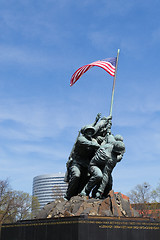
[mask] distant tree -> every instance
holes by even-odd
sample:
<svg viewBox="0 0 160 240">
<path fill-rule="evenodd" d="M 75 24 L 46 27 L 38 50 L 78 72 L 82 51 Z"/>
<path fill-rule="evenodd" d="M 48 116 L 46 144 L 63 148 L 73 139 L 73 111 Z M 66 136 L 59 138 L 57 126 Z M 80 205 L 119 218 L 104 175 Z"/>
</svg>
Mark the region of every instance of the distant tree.
<svg viewBox="0 0 160 240">
<path fill-rule="evenodd" d="M 60 198 L 64 196 L 63 192 L 60 186 L 58 185 L 54 185 L 52 189 L 52 195 L 53 199 Z"/>
<path fill-rule="evenodd" d="M 144 182 L 143 184 L 138 184 L 134 189 L 130 191 L 128 195 L 132 204 L 134 204 L 133 206 L 138 210 L 141 216 L 147 216 L 148 210 L 148 204 L 151 200 L 151 187 L 149 183 Z"/>
<path fill-rule="evenodd" d="M 32 208 L 31 215 L 31 219 L 35 217 L 36 215 L 37 217 L 37 215 L 40 210 L 40 205 L 37 197 L 33 196 L 32 197 Z"/>
<path fill-rule="evenodd" d="M 28 219 L 32 217 L 32 208 L 33 202 L 36 204 L 38 204 L 37 200 L 33 198 L 29 194 L 22 191 L 18 191 L 12 190 L 9 184 L 9 181 L 7 180 L 0 180 L 0 224 L 5 223 L 12 223 L 17 221 L 20 220 Z"/>
<path fill-rule="evenodd" d="M 156 218 L 160 218 L 160 181 L 157 186 L 151 193 L 152 201 L 154 203 L 152 203 L 154 215 Z"/>
<path fill-rule="evenodd" d="M 138 184 L 134 189 L 130 191 L 128 195 L 130 199 L 131 202 L 134 203 L 145 203 L 150 201 L 151 199 L 151 187 L 149 183 L 144 182 L 143 184 Z"/>
<path fill-rule="evenodd" d="M 159 183 L 158 187 L 154 190 L 153 191 L 149 183 L 144 182 L 143 184 L 139 184 L 132 190 L 128 193 L 128 197 L 129 197 L 132 204 L 135 209 L 139 212 L 141 216 L 148 217 L 154 217 L 159 218 L 160 216 L 160 210 L 159 212 L 160 204 L 155 200 L 158 199 L 160 197 L 159 192 L 160 194 L 160 185 Z"/>
<path fill-rule="evenodd" d="M 159 202 L 160 204 L 160 182 L 159 182 L 156 188 L 151 192 L 152 198 L 154 202 Z"/>
</svg>

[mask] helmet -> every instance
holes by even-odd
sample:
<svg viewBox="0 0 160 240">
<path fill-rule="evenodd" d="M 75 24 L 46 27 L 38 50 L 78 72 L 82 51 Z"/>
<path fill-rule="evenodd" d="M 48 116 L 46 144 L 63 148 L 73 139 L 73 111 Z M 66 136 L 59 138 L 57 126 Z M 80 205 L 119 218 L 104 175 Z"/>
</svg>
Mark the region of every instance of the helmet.
<svg viewBox="0 0 160 240">
<path fill-rule="evenodd" d="M 115 140 L 118 141 L 122 141 L 123 143 L 123 137 L 122 136 L 117 134 L 117 135 L 114 136 Z"/>
<path fill-rule="evenodd" d="M 87 125 L 85 126 L 81 129 L 81 133 L 88 136 L 93 136 L 94 135 L 96 131 L 94 127 L 91 125 Z"/>
<path fill-rule="evenodd" d="M 125 146 L 123 142 L 121 141 L 116 141 L 114 144 L 113 151 L 117 153 L 120 153 L 125 151 Z"/>
</svg>

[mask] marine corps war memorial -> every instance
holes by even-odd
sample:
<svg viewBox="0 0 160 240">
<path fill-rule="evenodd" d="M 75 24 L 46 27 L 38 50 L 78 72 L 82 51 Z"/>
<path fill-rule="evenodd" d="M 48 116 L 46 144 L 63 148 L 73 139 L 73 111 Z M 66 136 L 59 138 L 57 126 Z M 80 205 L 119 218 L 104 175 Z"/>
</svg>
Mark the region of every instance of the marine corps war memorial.
<svg viewBox="0 0 160 240">
<path fill-rule="evenodd" d="M 88 70 L 95 66 L 102 68 L 114 78 L 111 99 L 110 112 L 108 116 L 102 116 L 98 113 L 93 122 L 81 127 L 72 148 L 66 164 L 66 172 L 64 181 L 68 183 L 68 187 L 64 197 L 60 197 L 44 206 L 34 219 L 22 221 L 12 224 L 3 224 L 1 232 L 1 240 L 92 240 L 156 240 L 160 240 L 160 222 L 149 218 L 142 218 L 137 211 L 132 208 L 128 198 L 119 192 L 114 193 L 113 186 L 112 170 L 117 167 L 125 157 L 125 151 L 127 151 L 125 144 L 125 139 L 118 133 L 112 134 L 112 112 L 115 86 L 119 55 L 119 49 L 116 57 L 97 61 L 84 66 L 78 69 L 72 76 L 70 83 L 71 86 Z"/>
</svg>

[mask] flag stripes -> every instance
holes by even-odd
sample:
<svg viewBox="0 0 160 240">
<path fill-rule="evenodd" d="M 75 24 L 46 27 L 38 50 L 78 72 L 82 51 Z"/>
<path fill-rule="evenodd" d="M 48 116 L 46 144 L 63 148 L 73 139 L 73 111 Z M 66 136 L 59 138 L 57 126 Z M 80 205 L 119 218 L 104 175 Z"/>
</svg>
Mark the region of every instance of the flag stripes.
<svg viewBox="0 0 160 240">
<path fill-rule="evenodd" d="M 101 67 L 102 68 L 106 71 L 112 76 L 115 76 L 116 64 L 116 62 L 117 58 L 106 58 L 108 59 L 100 60 L 99 60 L 95 62 L 83 66 L 77 70 L 76 71 L 72 76 L 71 78 L 70 85 L 71 86 L 87 71 L 91 68 L 95 66 Z"/>
</svg>

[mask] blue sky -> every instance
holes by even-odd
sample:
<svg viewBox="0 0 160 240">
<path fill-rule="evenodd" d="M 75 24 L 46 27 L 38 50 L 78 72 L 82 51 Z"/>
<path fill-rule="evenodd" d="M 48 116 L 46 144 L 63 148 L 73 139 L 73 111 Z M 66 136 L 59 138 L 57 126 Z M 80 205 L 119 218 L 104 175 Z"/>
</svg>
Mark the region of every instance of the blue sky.
<svg viewBox="0 0 160 240">
<path fill-rule="evenodd" d="M 160 33 L 160 2 L 147 0 L 136 1 L 118 0 L 109 1 L 105 0 L 84 0 L 80 1 L 66 0 L 40 0 L 36 1 L 26 0 L 0 0 L 0 116 L 0 179 L 9 178 L 13 188 L 31 193 L 33 177 L 43 174 L 61 172 L 65 171 L 65 164 L 80 128 L 85 125 L 93 122 L 97 113 L 101 112 L 103 117 L 109 114 L 113 78 L 102 69 L 95 67 L 82 76 L 73 87 L 69 86 L 71 75 L 80 67 L 91 62 L 109 57 L 116 57 L 118 47 L 120 52 L 113 109 L 113 123 L 112 130 L 113 134 L 122 134 L 126 145 L 126 152 L 122 161 L 116 167 L 113 173 L 114 181 L 113 189 L 126 194 L 136 185 L 145 181 L 155 187 L 160 179 L 160 126 L 160 80 L 159 73 Z"/>
</svg>

